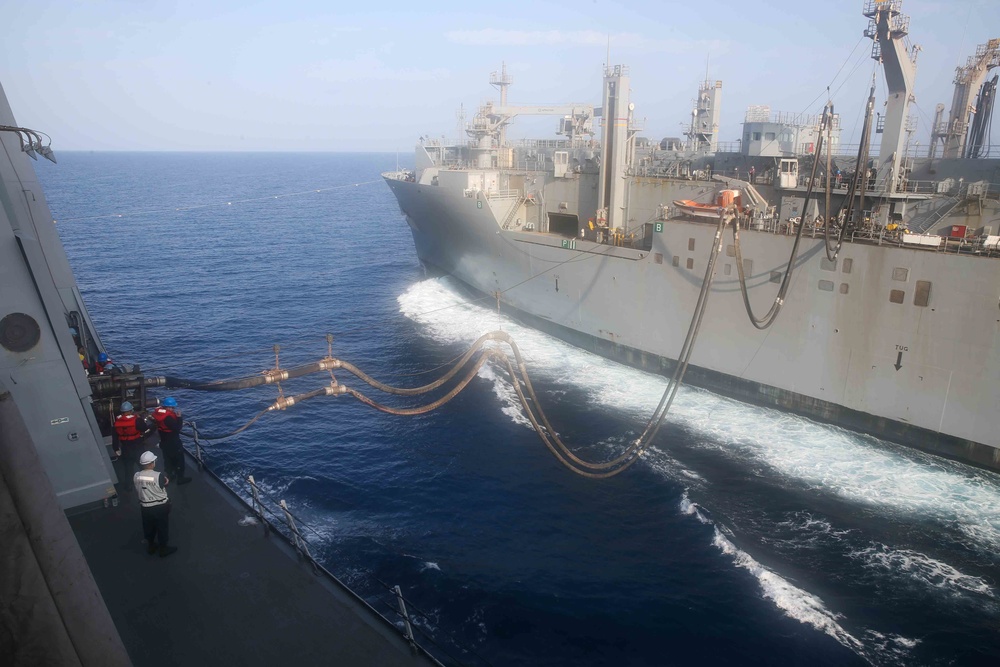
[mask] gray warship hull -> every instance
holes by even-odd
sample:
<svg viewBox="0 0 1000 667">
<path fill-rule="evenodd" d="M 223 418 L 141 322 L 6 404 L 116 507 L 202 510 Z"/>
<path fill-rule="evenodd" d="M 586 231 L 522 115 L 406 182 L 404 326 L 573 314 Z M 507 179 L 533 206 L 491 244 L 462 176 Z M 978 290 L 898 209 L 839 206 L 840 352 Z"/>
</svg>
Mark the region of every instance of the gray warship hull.
<svg viewBox="0 0 1000 667">
<path fill-rule="evenodd" d="M 877 84 L 871 86 L 858 146 L 849 152 L 840 144 L 840 118 L 827 103 L 822 115 L 771 113 L 768 107 L 748 107 L 741 140 L 728 147 L 718 142 L 722 82 L 706 80 L 699 89 L 685 141 L 667 137 L 657 144 L 641 138 L 626 65 L 606 66 L 601 104 L 508 105 L 506 68 L 491 75 L 489 83 L 500 91 L 499 105 L 487 100 L 464 129 L 470 140 L 448 144 L 422 138 L 416 149 L 414 170 L 384 174 L 411 230 L 421 261 L 502 302 L 504 307 L 535 326 L 583 348 L 644 369 L 670 374 L 677 362 L 706 283 L 718 222 L 733 228 L 717 263 L 685 381 L 743 401 L 783 409 L 1000 471 L 1000 435 L 996 426 L 1000 395 L 1000 239 L 1000 160 L 991 159 L 984 139 L 996 84 L 986 73 L 1000 66 L 1000 39 L 980 45 L 956 77 L 955 101 L 948 122 L 935 123 L 929 154 L 921 159 L 911 149 L 908 117 L 919 49 L 908 42 L 909 18 L 901 13 L 901 0 L 865 0 L 862 10 L 875 59 L 885 71 L 885 101 L 875 123 Z M 558 139 L 508 143 L 507 126 L 519 115 L 558 115 Z"/>
<path fill-rule="evenodd" d="M 1000 471 L 1000 446 L 994 413 L 1000 404 L 1000 315 L 997 292 L 1000 281 L 1000 261 L 994 258 L 872 242 L 845 244 L 836 262 L 827 261 L 822 237 L 803 237 L 791 285 L 779 320 L 769 330 L 756 330 L 744 312 L 731 237 L 728 232 L 686 382 L 743 401 L 778 408 Z M 520 221 L 532 219 L 532 202 L 509 189 L 469 190 L 465 180 L 544 179 L 545 199 L 571 213 L 593 211 L 598 176 L 582 173 L 568 180 L 530 173 L 522 175 L 458 170 L 452 176 L 417 180 L 390 173 L 385 177 L 409 225 L 420 261 L 484 294 L 499 294 L 504 309 L 540 329 L 580 347 L 627 364 L 660 373 L 672 372 L 697 300 L 716 227 L 710 223 L 673 219 L 657 224 L 645 247 L 620 247 L 563 234 L 537 232 Z M 786 268 L 794 237 L 785 231 L 745 230 L 740 235 L 751 305 L 758 314 L 767 311 L 778 292 L 776 280 Z M 659 203 L 706 192 L 713 184 L 664 178 L 631 178 L 630 206 L 638 219 L 653 220 Z"/>
</svg>

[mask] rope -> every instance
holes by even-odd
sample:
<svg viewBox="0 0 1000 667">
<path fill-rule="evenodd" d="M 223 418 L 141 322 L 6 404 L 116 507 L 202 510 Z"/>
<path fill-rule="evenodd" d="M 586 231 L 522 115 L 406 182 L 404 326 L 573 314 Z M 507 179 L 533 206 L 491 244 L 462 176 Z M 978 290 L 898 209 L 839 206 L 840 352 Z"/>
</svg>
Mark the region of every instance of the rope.
<svg viewBox="0 0 1000 667">
<path fill-rule="evenodd" d="M 210 203 L 197 204 L 185 206 L 168 207 L 121 213 L 64 218 L 60 218 L 62 222 L 82 220 L 92 220 L 112 218 L 119 218 L 159 213 L 189 211 L 207 208 L 228 206 L 239 204 L 308 195 L 362 186 L 380 182 L 382 179 L 368 181 L 290 193 Z"/>
</svg>

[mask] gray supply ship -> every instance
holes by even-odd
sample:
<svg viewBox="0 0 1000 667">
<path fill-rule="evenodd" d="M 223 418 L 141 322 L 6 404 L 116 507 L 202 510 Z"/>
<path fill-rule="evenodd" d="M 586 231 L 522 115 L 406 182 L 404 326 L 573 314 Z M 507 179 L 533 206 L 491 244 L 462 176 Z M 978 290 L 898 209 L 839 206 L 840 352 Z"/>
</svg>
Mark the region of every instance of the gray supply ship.
<svg viewBox="0 0 1000 667">
<path fill-rule="evenodd" d="M 939 104 L 928 155 L 915 156 L 910 108 L 918 48 L 908 43 L 909 20 L 898 1 L 869 2 L 862 6 L 874 58 L 881 63 L 887 91 L 884 110 L 876 120 L 873 84 L 860 146 L 850 150 L 839 142 L 839 117 L 826 110 L 822 117 L 772 113 L 767 107 L 748 108 L 738 148 L 717 142 L 722 82 L 706 81 L 700 88 L 686 138 L 650 143 L 639 136 L 626 66 L 606 67 L 601 104 L 511 105 L 506 98 L 511 81 L 504 67 L 489 82 L 499 90 L 499 103 L 486 102 L 466 127 L 470 140 L 451 144 L 423 141 L 416 146 L 415 170 L 383 174 L 410 228 L 419 259 L 431 269 L 454 277 L 530 324 L 578 346 L 631 365 L 667 374 L 674 368 L 700 294 L 720 215 L 739 235 L 726 231 L 686 381 L 729 397 L 786 410 L 1000 471 L 1000 437 L 996 428 L 1000 382 L 1000 160 L 988 158 L 988 130 L 1000 59 L 1000 39 L 981 45 L 957 72 L 949 119 Z M 505 131 L 515 116 L 556 115 L 560 139 L 510 143 Z"/>
</svg>

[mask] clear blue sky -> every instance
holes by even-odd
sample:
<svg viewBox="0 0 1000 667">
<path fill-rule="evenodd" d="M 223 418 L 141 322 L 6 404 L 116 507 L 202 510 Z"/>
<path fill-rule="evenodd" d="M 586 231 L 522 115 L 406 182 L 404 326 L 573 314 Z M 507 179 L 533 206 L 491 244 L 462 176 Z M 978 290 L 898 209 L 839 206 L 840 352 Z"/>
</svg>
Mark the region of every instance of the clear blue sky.
<svg viewBox="0 0 1000 667">
<path fill-rule="evenodd" d="M 309 0 L 279 2 L 159 0 L 0 0 L 0 79 L 19 123 L 51 134 L 57 150 L 244 150 L 409 151 L 420 134 L 456 136 L 456 111 L 463 102 L 470 116 L 476 105 L 497 95 L 486 81 L 504 60 L 514 80 L 510 103 L 598 102 L 609 34 L 612 62 L 630 65 L 636 114 L 645 118 L 645 137 L 679 136 L 708 60 L 711 78 L 724 81 L 721 140 L 736 140 L 746 106 L 767 103 L 773 110 L 819 112 L 827 86 L 846 62 L 834 85 L 836 109 L 842 114 L 845 144 L 856 123 L 874 63 L 868 56 L 870 42 L 858 43 L 866 23 L 859 0 L 811 1 L 617 2 L 598 0 L 567 2 L 337 2 Z M 903 11 L 911 16 L 910 38 L 922 46 L 917 71 L 918 140 L 925 145 L 936 103 L 951 104 L 953 72 L 979 44 L 1000 36 L 1000 0 L 903 0 Z M 509 136 L 536 135 L 537 121 L 517 124 Z M 540 125 L 546 136 L 555 131 L 554 119 Z"/>
</svg>

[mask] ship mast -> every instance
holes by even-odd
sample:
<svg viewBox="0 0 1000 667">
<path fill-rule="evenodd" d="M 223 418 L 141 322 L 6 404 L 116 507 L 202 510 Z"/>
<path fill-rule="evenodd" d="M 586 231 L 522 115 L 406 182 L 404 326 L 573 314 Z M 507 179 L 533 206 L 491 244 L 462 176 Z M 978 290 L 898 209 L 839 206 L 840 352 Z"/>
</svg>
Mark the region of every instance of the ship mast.
<svg viewBox="0 0 1000 667">
<path fill-rule="evenodd" d="M 605 68 L 602 116 L 603 135 L 598 194 L 598 209 L 607 211 L 607 226 L 612 229 L 623 226 L 625 218 L 625 174 L 628 163 L 628 149 L 629 129 L 633 107 L 630 102 L 629 75 L 628 68 L 622 64 Z"/>
<path fill-rule="evenodd" d="M 492 72 L 490 78 L 490 84 L 499 90 L 499 106 L 503 108 L 507 107 L 507 89 L 512 83 L 511 77 L 507 74 L 505 62 L 502 62 L 501 72 Z M 508 167 L 506 158 L 507 152 L 505 149 L 506 143 L 506 122 L 502 122 L 498 128 L 498 142 L 499 164 L 500 168 Z"/>
<path fill-rule="evenodd" d="M 993 39 L 977 47 L 975 55 L 968 58 L 966 65 L 956 68 L 955 85 L 952 105 L 948 121 L 942 122 L 944 105 L 938 104 L 929 157 L 935 157 L 938 141 L 943 141 L 943 158 L 960 158 L 970 153 L 966 149 L 970 126 L 969 118 L 983 112 L 973 100 L 983 85 L 990 70 L 1000 66 L 1000 39 Z"/>
<path fill-rule="evenodd" d="M 888 91 L 882 138 L 876 169 L 876 190 L 889 194 L 895 193 L 900 174 L 899 170 L 904 148 L 908 107 L 913 98 L 913 86 L 916 68 L 916 58 L 920 46 L 908 47 L 907 41 L 909 17 L 900 13 L 902 0 L 865 0 L 863 14 L 870 19 L 864 34 L 874 40 L 871 57 L 882 64 Z"/>
</svg>

